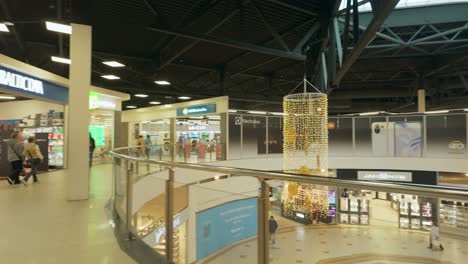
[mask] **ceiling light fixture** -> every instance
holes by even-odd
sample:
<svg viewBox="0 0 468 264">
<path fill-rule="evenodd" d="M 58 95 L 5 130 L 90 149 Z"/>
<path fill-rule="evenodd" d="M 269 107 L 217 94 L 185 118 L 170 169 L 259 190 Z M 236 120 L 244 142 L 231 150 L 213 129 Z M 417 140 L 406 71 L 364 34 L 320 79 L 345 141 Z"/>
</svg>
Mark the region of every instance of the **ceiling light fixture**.
<svg viewBox="0 0 468 264">
<path fill-rule="evenodd" d="M 104 64 L 111 67 L 125 67 L 125 65 L 116 61 L 104 61 L 106 62 L 101 62 Z"/>
<path fill-rule="evenodd" d="M 159 80 L 154 82 L 157 84 L 160 85 L 170 85 L 170 82 L 163 80 Z"/>
<path fill-rule="evenodd" d="M 57 23 L 47 21 L 46 23 L 46 27 L 48 30 L 57 32 L 67 34 L 72 34 L 72 27 L 69 25 L 68 25 Z"/>
<path fill-rule="evenodd" d="M 4 95 L 0 96 L 0 99 L 3 100 L 15 100 L 16 98 L 17 97 L 9 96 L 2 96 Z"/>
<path fill-rule="evenodd" d="M 103 75 L 100 77 L 110 80 L 116 80 L 120 79 L 120 77 L 113 75 Z"/>
<path fill-rule="evenodd" d="M 2 23 L 0 23 L 0 32 L 9 32 L 9 30 L 6 24 Z"/>
<path fill-rule="evenodd" d="M 253 114 L 259 114 L 264 115 L 267 113 L 263 111 L 248 111 L 248 113 Z"/>
<path fill-rule="evenodd" d="M 191 97 L 185 96 L 182 96 L 178 97 L 178 99 L 183 100 L 187 100 L 191 99 Z"/>
<path fill-rule="evenodd" d="M 136 94 L 133 96 L 141 98 L 146 98 L 149 96 L 145 94 Z"/>
<path fill-rule="evenodd" d="M 449 113 L 449 110 L 438 110 L 436 111 L 428 111 L 424 113 L 426 114 L 436 114 Z"/>
<path fill-rule="evenodd" d="M 55 62 L 66 64 L 71 64 L 71 60 L 66 58 L 59 57 L 53 56 L 51 56 L 51 60 Z"/>
<path fill-rule="evenodd" d="M 229 109 L 228 112 L 233 113 L 237 113 L 237 110 Z"/>
<path fill-rule="evenodd" d="M 173 107 L 172 106 L 171 104 L 167 104 L 165 105 L 164 106 L 164 107 L 169 108 Z"/>
<path fill-rule="evenodd" d="M 151 101 L 153 102 L 149 102 L 149 104 L 156 105 L 158 105 L 162 103 L 157 101 Z"/>
<path fill-rule="evenodd" d="M 134 109 L 138 107 L 131 105 L 125 107 L 129 109 Z"/>
</svg>

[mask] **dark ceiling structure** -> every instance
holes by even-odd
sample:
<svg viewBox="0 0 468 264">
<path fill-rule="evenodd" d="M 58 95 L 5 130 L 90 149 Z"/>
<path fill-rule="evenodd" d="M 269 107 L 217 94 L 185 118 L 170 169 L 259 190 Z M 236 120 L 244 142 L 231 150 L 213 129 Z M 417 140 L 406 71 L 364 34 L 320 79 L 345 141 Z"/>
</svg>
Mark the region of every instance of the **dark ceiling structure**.
<svg viewBox="0 0 468 264">
<path fill-rule="evenodd" d="M 66 23 L 77 22 L 93 25 L 93 84 L 133 95 L 140 93 L 149 94 L 147 98 L 133 98 L 123 105 L 149 106 L 150 101 L 173 103 L 179 101 L 178 96 L 189 96 L 196 99 L 225 95 L 230 97 L 231 108 L 280 111 L 282 97 L 290 93 L 306 77 L 320 90 L 329 94 L 331 113 L 342 113 L 376 111 L 412 111 L 416 109 L 417 89 L 426 89 L 428 109 L 465 108 L 468 104 L 468 2 L 401 9 L 393 9 L 399 0 L 332 0 L 328 1 L 310 0 L 101 0 L 97 1 L 79 0 L 0 0 L 0 21 L 13 22 L 9 33 L 0 32 L 0 49 L 2 53 L 63 76 L 68 76 L 68 66 L 50 61 L 51 56 L 68 57 L 69 36 L 47 31 L 43 25 L 46 20 Z M 101 63 L 110 60 L 125 64 L 125 68 L 111 68 Z M 356 12 L 359 5 L 372 4 L 372 11 L 360 13 Z M 120 80 L 107 80 L 100 77 L 105 74 L 119 75 Z M 162 86 L 155 84 L 154 80 L 168 80 L 172 85 Z M 346 2 L 346 8 L 340 10 L 340 2 Z"/>
</svg>

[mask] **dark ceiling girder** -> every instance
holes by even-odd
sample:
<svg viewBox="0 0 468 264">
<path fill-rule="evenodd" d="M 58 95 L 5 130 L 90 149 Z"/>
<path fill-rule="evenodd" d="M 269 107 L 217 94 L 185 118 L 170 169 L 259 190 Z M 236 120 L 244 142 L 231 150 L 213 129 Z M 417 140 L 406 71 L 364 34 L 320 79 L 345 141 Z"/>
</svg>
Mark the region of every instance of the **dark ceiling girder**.
<svg viewBox="0 0 468 264">
<path fill-rule="evenodd" d="M 353 6 L 351 5 L 349 6 L 347 6 L 347 7 L 340 10 L 339 10 L 338 14 L 341 15 L 345 14 L 347 10 L 352 10 L 353 8 Z M 365 0 L 358 2 L 358 6 L 360 6 L 368 3 L 372 0 Z"/>
<path fill-rule="evenodd" d="M 276 3 L 274 4 L 280 5 L 289 9 L 296 11 L 298 11 L 311 16 L 316 16 L 319 14 L 310 10 L 305 9 L 292 4 L 287 3 L 280 0 L 266 0 L 269 2 Z"/>
<path fill-rule="evenodd" d="M 311 38 L 313 34 L 315 34 L 320 27 L 320 24 L 317 22 L 312 25 L 312 26 L 308 31 L 305 36 L 301 39 L 294 49 L 293 51 L 297 53 L 299 53 L 302 51 L 303 47 L 306 43 Z"/>
<path fill-rule="evenodd" d="M 260 17 L 265 26 L 272 35 L 278 44 L 283 47 L 285 51 L 289 52 L 290 51 L 289 48 L 282 38 L 278 33 L 270 24 L 267 20 L 263 11 L 260 6 L 258 6 L 256 2 L 253 0 L 251 2 L 255 10 Z"/>
<path fill-rule="evenodd" d="M 10 27 L 10 30 L 13 34 L 22 56 L 26 62 L 29 62 L 29 59 L 27 55 L 27 51 L 26 51 L 24 42 L 18 31 L 16 27 Z M 7 3 L 6 0 L 0 0 L 0 8 L 2 11 L 4 18 L 8 21 L 13 21 L 13 19 L 10 13 L 10 11 Z"/>
<path fill-rule="evenodd" d="M 165 29 L 152 26 L 154 27 L 148 27 L 148 30 L 182 37 L 192 39 L 198 41 L 202 41 L 214 44 L 255 52 L 269 55 L 279 57 L 301 61 L 305 60 L 305 56 L 298 54 L 290 52 L 286 52 L 274 49 L 258 46 L 253 44 L 240 42 L 235 40 L 223 39 L 215 37 L 203 35 L 199 35 L 173 30 Z"/>
<path fill-rule="evenodd" d="M 375 35 L 375 34 L 381 27 L 385 21 L 385 20 L 390 14 L 398 3 L 400 0 L 385 0 L 385 4 L 381 8 L 379 13 L 374 15 L 372 20 L 358 41 L 354 46 L 354 48 L 348 57 L 347 57 L 342 66 L 337 72 L 335 80 L 333 80 L 333 86 L 338 86 L 341 81 L 354 63 L 357 60 L 368 44 Z M 384 1 L 380 0 L 378 1 Z"/>
<path fill-rule="evenodd" d="M 449 61 L 440 65 L 436 68 L 434 69 L 430 72 L 424 75 L 424 78 L 427 78 L 437 73 L 446 69 L 463 61 L 468 60 L 468 55 L 464 55 L 466 56 L 458 57 L 453 60 L 449 60 Z"/>
<path fill-rule="evenodd" d="M 163 69 L 165 67 L 189 50 L 201 41 L 202 40 L 196 39 L 192 42 L 191 43 L 180 50 L 175 54 L 173 55 L 168 59 L 161 63 L 157 70 L 159 70 Z M 217 24 L 216 24 L 209 29 L 206 33 L 207 34 L 214 32 L 216 30 L 236 15 L 241 10 L 239 9 L 234 9 L 230 14 L 226 16 Z M 171 34 L 178 38 L 180 36 L 176 34 L 175 34 Z"/>
</svg>

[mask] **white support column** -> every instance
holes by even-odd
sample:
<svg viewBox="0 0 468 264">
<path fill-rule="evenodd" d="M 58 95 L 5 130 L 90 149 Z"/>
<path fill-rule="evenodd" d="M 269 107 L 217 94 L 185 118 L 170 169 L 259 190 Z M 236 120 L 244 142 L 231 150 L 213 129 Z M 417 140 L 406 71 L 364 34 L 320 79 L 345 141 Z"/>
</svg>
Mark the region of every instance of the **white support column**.
<svg viewBox="0 0 468 264">
<path fill-rule="evenodd" d="M 89 198 L 89 177 L 90 173 L 89 166 L 89 134 L 88 130 L 89 120 L 89 91 L 91 76 L 92 28 L 89 26 L 78 24 L 72 24 L 72 34 L 70 38 L 70 58 L 72 62 L 70 66 L 69 77 L 69 101 L 67 141 L 68 141 L 68 200 L 85 200 Z"/>
<path fill-rule="evenodd" d="M 419 89 L 418 92 L 418 112 L 423 113 L 426 111 L 425 93 L 425 90 L 423 89 Z"/>
</svg>

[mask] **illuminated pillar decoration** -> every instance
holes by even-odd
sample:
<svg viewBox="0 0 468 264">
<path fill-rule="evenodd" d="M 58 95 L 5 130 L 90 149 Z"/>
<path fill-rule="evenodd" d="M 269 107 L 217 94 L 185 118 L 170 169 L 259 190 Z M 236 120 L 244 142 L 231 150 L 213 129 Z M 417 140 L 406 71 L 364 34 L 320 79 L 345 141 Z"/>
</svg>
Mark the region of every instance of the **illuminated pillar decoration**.
<svg viewBox="0 0 468 264">
<path fill-rule="evenodd" d="M 283 123 L 284 125 L 283 136 L 284 140 L 283 149 L 284 157 L 283 168 L 285 172 L 307 175 L 328 176 L 328 106 L 327 95 L 322 93 L 299 93 L 285 96 L 283 101 L 284 115 Z"/>
</svg>

